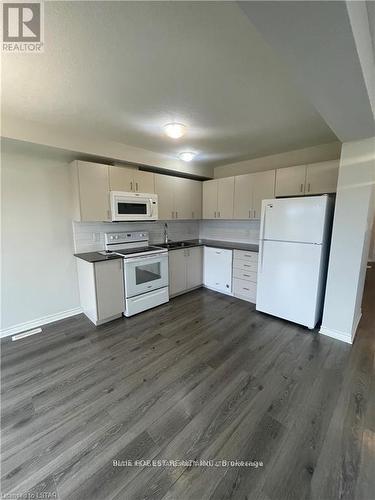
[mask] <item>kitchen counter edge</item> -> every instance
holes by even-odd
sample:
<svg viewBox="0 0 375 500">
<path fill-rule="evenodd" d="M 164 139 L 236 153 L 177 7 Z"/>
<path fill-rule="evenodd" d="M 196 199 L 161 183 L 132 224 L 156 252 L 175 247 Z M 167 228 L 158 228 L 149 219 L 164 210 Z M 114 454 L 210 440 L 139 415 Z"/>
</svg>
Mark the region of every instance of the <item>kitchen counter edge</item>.
<svg viewBox="0 0 375 500">
<path fill-rule="evenodd" d="M 234 250 L 239 250 L 255 252 L 259 252 L 259 246 L 255 244 L 251 244 L 225 241 L 202 239 L 200 240 L 180 240 L 190 244 L 185 247 L 168 248 L 168 252 L 169 251 L 179 250 L 199 246 L 204 246 L 227 249 Z M 98 252 L 88 252 L 86 253 L 82 253 L 74 254 L 74 256 L 87 262 L 92 263 L 105 261 L 117 259 L 121 259 L 123 257 L 119 255 L 108 254 L 110 255 L 104 255 Z M 161 243 L 160 246 L 164 246 Z M 158 244 L 154 244 L 157 246 Z"/>
<path fill-rule="evenodd" d="M 259 253 L 259 245 L 255 244 L 236 242 L 225 241 L 217 240 L 201 239 L 199 240 L 180 240 L 190 244 L 185 247 L 168 248 L 169 251 L 191 248 L 195 246 L 204 246 L 218 248 L 234 250 L 240 250 L 254 252 Z"/>
</svg>

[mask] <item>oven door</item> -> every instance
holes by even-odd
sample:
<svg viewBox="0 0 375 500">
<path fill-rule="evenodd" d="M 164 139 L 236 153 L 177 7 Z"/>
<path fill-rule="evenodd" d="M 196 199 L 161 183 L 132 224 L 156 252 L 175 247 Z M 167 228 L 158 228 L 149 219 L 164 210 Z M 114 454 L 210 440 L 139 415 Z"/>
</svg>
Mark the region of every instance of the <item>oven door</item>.
<svg viewBox="0 0 375 500">
<path fill-rule="evenodd" d="M 157 289 L 168 286 L 168 253 L 163 253 L 152 256 L 150 255 L 125 259 L 124 262 L 125 294 L 127 298 L 136 296 Z"/>
<path fill-rule="evenodd" d="M 140 194 L 115 192 L 111 192 L 111 209 L 112 221 L 126 221 L 149 220 L 155 220 L 155 214 L 154 203 L 152 198 L 145 195 Z"/>
</svg>

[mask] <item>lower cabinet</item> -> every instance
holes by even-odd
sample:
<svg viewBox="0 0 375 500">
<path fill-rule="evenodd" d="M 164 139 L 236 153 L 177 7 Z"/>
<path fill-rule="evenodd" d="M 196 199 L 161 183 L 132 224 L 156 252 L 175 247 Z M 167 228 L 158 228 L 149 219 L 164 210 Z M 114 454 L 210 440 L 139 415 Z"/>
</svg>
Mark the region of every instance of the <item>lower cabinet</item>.
<svg viewBox="0 0 375 500">
<path fill-rule="evenodd" d="M 258 254 L 259 253 L 239 250 L 234 250 L 233 267 L 233 293 L 235 297 L 254 303 L 256 302 L 257 276 L 258 258 Z"/>
<path fill-rule="evenodd" d="M 84 313 L 96 326 L 122 316 L 125 307 L 124 290 L 123 263 L 123 259 L 116 259 L 91 263 L 77 258 L 77 265 L 81 306 Z"/>
<path fill-rule="evenodd" d="M 168 254 L 169 260 L 169 292 L 170 296 L 174 296 L 194 288 L 201 286 L 203 282 L 203 247 L 199 246 L 185 249 L 170 250 Z"/>
<path fill-rule="evenodd" d="M 232 250 L 209 247 L 204 247 L 204 285 L 208 288 L 230 295 L 232 295 L 232 260 L 233 252 Z"/>
</svg>

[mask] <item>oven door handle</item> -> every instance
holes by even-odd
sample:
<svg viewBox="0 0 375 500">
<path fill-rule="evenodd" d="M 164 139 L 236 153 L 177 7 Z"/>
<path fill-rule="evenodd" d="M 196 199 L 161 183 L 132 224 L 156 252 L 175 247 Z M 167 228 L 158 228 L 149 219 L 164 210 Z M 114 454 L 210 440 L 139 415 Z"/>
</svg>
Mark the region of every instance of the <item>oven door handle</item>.
<svg viewBox="0 0 375 500">
<path fill-rule="evenodd" d="M 149 254 L 141 257 L 137 257 L 125 259 L 125 265 L 128 263 L 132 263 L 132 264 L 140 262 L 144 262 L 144 260 L 153 260 L 168 259 L 168 253 L 166 252 L 167 253 L 153 254 Z"/>
</svg>

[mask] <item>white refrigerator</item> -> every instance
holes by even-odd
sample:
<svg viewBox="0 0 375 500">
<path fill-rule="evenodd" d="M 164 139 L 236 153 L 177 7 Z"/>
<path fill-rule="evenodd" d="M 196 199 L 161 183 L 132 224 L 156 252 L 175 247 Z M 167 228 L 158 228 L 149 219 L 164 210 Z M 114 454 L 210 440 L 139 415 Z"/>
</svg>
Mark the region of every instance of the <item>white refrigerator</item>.
<svg viewBox="0 0 375 500">
<path fill-rule="evenodd" d="M 257 310 L 297 323 L 313 329 L 321 318 L 325 287 L 330 240 L 333 212 L 333 200 L 329 195 L 317 196 L 263 200 L 261 220 L 256 305 Z"/>
</svg>

